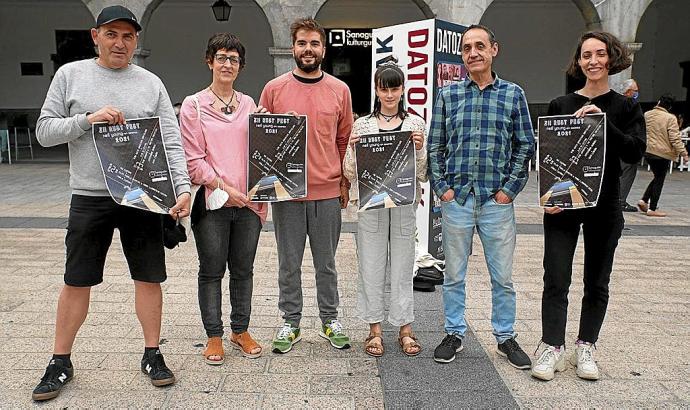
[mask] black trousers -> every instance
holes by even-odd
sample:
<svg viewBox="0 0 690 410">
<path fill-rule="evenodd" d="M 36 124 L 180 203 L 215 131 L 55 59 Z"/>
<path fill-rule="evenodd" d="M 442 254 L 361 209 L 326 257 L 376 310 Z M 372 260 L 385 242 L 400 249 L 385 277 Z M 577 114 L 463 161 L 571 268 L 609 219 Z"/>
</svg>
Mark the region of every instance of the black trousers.
<svg viewBox="0 0 690 410">
<path fill-rule="evenodd" d="M 649 164 L 654 176 L 653 180 L 648 185 L 642 197 L 642 200 L 649 203 L 649 209 L 656 210 L 663 187 L 666 175 L 669 168 L 670 162 L 669 160 L 656 156 L 646 155 L 645 158 Z"/>
<path fill-rule="evenodd" d="M 620 198 L 621 204 L 627 203 L 627 198 L 635 179 L 638 165 L 638 163 L 629 164 L 621 160 L 620 162 L 621 166 L 620 183 Z"/>
<path fill-rule="evenodd" d="M 545 249 L 543 264 L 544 268 L 544 287 L 542 299 L 542 341 L 550 345 L 557 346 L 564 346 L 568 305 L 568 294 L 571 281 L 573 260 L 581 225 L 584 238 L 584 294 L 582 301 L 578 339 L 592 343 L 596 343 L 606 313 L 609 296 L 609 283 L 615 252 L 624 223 L 619 204 L 615 203 L 599 208 L 567 210 L 555 215 L 544 214 L 544 227 Z"/>
<path fill-rule="evenodd" d="M 207 210 L 193 228 L 199 260 L 198 285 L 198 298 L 202 322 L 208 337 L 224 336 L 224 329 L 222 315 L 222 280 L 227 269 L 229 273 L 229 296 L 231 308 L 230 319 L 232 332 L 238 334 L 247 331 L 250 322 L 253 287 L 253 267 L 262 225 L 259 216 L 249 208 L 223 207 L 217 210 Z"/>
</svg>

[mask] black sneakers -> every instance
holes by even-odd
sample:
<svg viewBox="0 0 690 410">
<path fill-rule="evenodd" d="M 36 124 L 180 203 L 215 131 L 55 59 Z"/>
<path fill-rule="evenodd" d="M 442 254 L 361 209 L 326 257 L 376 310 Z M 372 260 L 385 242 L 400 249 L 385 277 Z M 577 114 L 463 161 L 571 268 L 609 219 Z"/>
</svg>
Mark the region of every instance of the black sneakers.
<svg viewBox="0 0 690 410">
<path fill-rule="evenodd" d="M 500 344 L 498 344 L 497 353 L 502 356 L 507 357 L 509 363 L 514 367 L 518 369 L 531 369 L 531 361 L 528 355 L 523 351 L 515 340 L 515 338 L 511 338 Z"/>
<path fill-rule="evenodd" d="M 625 212 L 638 212 L 638 209 L 634 206 L 631 205 L 626 202 L 625 202 L 621 204 L 622 211 Z"/>
<path fill-rule="evenodd" d="M 36 401 L 42 401 L 52 399 L 58 396 L 62 387 L 68 383 L 73 377 L 74 373 L 73 367 L 67 367 L 62 359 L 52 358 L 40 382 L 32 392 L 32 399 Z M 153 385 L 158 387 L 172 384 L 176 381 L 172 372 L 166 365 L 162 355 L 158 349 L 149 353 L 145 353 L 141 362 L 141 370 L 150 377 Z"/>
<path fill-rule="evenodd" d="M 462 343 L 462 339 L 456 335 L 452 335 L 448 334 L 442 341 L 434 350 L 434 361 L 441 363 L 450 363 L 455 359 L 456 353 L 463 349 Z"/>
<path fill-rule="evenodd" d="M 74 372 L 73 367 L 66 367 L 62 359 L 52 359 L 46 369 L 45 373 L 40 382 L 33 391 L 32 395 L 32 399 L 36 401 L 42 401 L 52 399 L 58 396 L 61 389 L 64 385 L 72 379 Z"/>
<path fill-rule="evenodd" d="M 151 382 L 154 386 L 159 387 L 170 385 L 175 382 L 175 377 L 171 370 L 166 365 L 163 356 L 160 351 L 157 349 L 146 353 L 144 355 L 141 362 L 141 370 L 150 377 Z"/>
</svg>

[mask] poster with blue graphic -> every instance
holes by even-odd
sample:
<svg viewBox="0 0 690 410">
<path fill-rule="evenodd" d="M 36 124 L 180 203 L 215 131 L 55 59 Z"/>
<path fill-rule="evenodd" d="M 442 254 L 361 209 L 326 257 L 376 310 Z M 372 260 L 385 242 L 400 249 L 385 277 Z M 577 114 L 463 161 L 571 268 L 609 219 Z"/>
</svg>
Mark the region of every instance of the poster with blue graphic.
<svg viewBox="0 0 690 410">
<path fill-rule="evenodd" d="M 540 207 L 558 207 L 566 209 L 586 208 L 596 206 L 601 188 L 604 172 L 606 149 L 606 113 L 598 113 L 578 118 L 573 115 L 546 116 L 538 118 L 539 138 L 539 185 Z"/>
<path fill-rule="evenodd" d="M 249 118 L 248 171 L 247 190 L 250 200 L 256 202 L 277 202 L 307 197 L 307 117 L 279 114 L 251 114 Z"/>
<path fill-rule="evenodd" d="M 115 202 L 122 205 L 166 215 L 176 202 L 176 198 L 164 142 L 161 132 L 159 116 L 150 118 L 128 119 L 125 124 L 94 123 L 92 127 L 92 135 L 108 191 Z"/>
<path fill-rule="evenodd" d="M 363 135 L 355 146 L 358 196 L 359 200 L 359 211 L 395 207 L 413 204 L 415 199 L 416 185 L 416 166 L 414 144 L 412 140 L 410 131 L 397 131 Z"/>
</svg>

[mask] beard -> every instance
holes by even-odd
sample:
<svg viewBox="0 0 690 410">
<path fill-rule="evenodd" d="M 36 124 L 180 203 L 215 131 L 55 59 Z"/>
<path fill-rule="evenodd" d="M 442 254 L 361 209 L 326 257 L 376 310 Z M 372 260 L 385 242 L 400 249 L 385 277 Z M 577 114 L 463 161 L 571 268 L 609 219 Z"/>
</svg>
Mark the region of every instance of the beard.
<svg viewBox="0 0 690 410">
<path fill-rule="evenodd" d="M 301 58 L 306 57 L 304 53 L 299 56 L 294 56 L 294 59 L 298 68 L 306 73 L 311 73 L 317 70 L 320 66 L 322 62 L 323 58 L 315 53 L 311 53 L 306 56 L 313 56 L 314 62 L 310 64 L 303 63 Z"/>
</svg>

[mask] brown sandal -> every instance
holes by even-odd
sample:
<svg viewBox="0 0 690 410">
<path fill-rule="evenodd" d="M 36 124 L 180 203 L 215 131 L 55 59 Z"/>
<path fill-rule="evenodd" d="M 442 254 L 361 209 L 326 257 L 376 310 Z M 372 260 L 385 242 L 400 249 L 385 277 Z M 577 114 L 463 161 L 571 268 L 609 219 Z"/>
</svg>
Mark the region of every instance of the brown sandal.
<svg viewBox="0 0 690 410">
<path fill-rule="evenodd" d="M 418 342 L 416 337 L 413 332 L 409 331 L 410 332 L 405 332 L 399 333 L 399 337 L 398 339 L 403 353 L 408 356 L 412 357 L 418 355 L 421 351 L 421 346 Z M 413 341 L 405 343 L 404 340 L 405 338 L 409 338 Z"/>
<path fill-rule="evenodd" d="M 207 364 L 212 365 L 220 365 L 224 363 L 224 354 L 223 343 L 221 337 L 210 337 L 207 342 L 207 347 L 203 352 L 204 360 Z M 220 357 L 220 359 L 210 359 L 214 356 Z"/>
<path fill-rule="evenodd" d="M 368 337 L 365 340 L 365 353 L 373 357 L 379 357 L 383 356 L 384 352 L 382 333 L 370 333 Z M 377 343 L 373 340 L 377 338 L 381 341 Z"/>
<path fill-rule="evenodd" d="M 249 358 L 257 358 L 261 356 L 263 351 L 262 347 L 252 338 L 248 331 L 237 334 L 233 332 L 229 341 L 232 346 L 240 351 L 243 356 Z M 260 350 L 256 353 L 251 352 L 257 348 Z"/>
</svg>

